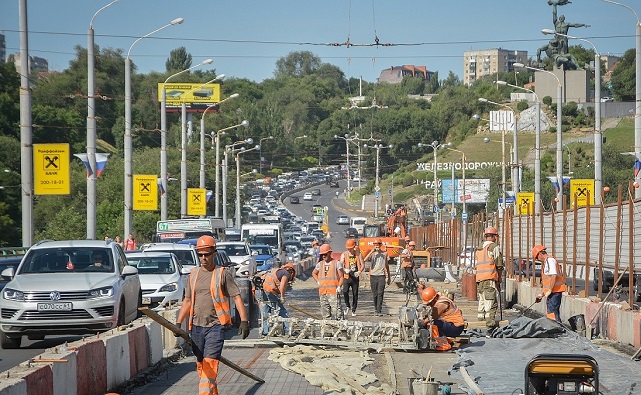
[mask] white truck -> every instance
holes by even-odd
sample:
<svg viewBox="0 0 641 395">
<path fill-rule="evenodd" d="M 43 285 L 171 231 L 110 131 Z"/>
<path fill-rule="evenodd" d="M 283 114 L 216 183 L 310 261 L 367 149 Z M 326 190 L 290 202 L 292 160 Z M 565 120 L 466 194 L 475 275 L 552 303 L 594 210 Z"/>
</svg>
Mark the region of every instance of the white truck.
<svg viewBox="0 0 641 395">
<path fill-rule="evenodd" d="M 366 226 L 367 222 L 367 218 L 365 217 L 351 217 L 350 220 L 350 227 L 357 229 L 358 232 L 361 237 L 363 234 L 363 229 L 365 224 Z"/>
</svg>

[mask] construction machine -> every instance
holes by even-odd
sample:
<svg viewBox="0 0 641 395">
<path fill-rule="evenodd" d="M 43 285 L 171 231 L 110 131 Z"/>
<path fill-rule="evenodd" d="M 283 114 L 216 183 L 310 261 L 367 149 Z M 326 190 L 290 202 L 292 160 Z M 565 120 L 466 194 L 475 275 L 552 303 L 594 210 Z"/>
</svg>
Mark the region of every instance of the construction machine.
<svg viewBox="0 0 641 395">
<path fill-rule="evenodd" d="M 570 395 L 593 394 L 599 393 L 599 369 L 597 361 L 592 357 L 587 355 L 565 354 L 540 354 L 531 359 L 525 369 L 525 395 Z"/>
<path fill-rule="evenodd" d="M 390 258 L 397 258 L 405 247 L 405 242 L 404 237 L 392 236 L 388 236 L 386 232 L 387 226 L 387 222 L 382 222 L 378 224 L 365 224 L 363 230 L 363 237 L 360 238 L 358 244 L 359 250 L 364 257 L 373 249 L 375 240 L 380 239 L 387 253 Z"/>
</svg>

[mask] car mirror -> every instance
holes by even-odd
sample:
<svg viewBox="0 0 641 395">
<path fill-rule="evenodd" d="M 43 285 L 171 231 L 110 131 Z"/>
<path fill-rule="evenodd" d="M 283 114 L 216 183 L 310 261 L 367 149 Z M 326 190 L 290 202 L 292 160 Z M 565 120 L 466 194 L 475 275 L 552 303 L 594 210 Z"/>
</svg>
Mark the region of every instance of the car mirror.
<svg viewBox="0 0 641 395">
<path fill-rule="evenodd" d="M 3 277 L 8 278 L 13 278 L 15 273 L 15 269 L 12 267 L 4 269 L 0 275 Z"/>
<path fill-rule="evenodd" d="M 137 275 L 138 273 L 138 269 L 135 267 L 130 265 L 126 265 L 123 269 L 122 274 L 122 276 L 126 276 Z"/>
</svg>

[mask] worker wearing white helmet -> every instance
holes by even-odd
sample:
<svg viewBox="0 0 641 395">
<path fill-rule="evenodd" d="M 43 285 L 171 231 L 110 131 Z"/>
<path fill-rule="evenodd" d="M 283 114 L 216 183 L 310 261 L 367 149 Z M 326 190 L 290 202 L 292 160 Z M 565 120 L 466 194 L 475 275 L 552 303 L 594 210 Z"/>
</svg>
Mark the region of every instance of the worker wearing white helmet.
<svg viewBox="0 0 641 395">
<path fill-rule="evenodd" d="M 495 318 L 499 306 L 497 293 L 500 292 L 501 276 L 504 267 L 503 258 L 498 242 L 498 230 L 492 226 L 488 226 L 484 231 L 485 240 L 481 249 L 476 251 L 476 278 L 478 297 L 478 303 L 477 316 L 479 321 L 485 321 L 489 332 L 493 331 L 498 325 Z"/>
</svg>

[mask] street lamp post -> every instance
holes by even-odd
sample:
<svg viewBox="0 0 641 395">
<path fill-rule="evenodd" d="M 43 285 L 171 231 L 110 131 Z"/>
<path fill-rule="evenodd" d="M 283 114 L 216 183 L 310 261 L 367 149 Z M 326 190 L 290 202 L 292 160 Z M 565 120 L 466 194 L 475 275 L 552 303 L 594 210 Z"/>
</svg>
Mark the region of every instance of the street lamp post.
<svg viewBox="0 0 641 395">
<path fill-rule="evenodd" d="M 263 175 L 262 174 L 262 165 L 263 161 L 262 154 L 262 149 L 263 143 L 261 143 L 265 140 L 273 140 L 274 137 L 270 135 L 270 136 L 262 138 L 259 141 L 259 174 Z"/>
<path fill-rule="evenodd" d="M 132 189 L 132 147 L 131 124 L 131 107 L 132 103 L 131 96 L 131 60 L 130 56 L 133 48 L 139 41 L 173 25 L 180 24 L 185 20 L 182 18 L 178 18 L 173 20 L 169 23 L 135 40 L 128 50 L 125 60 L 125 123 L 124 146 L 124 231 L 123 235 L 127 235 L 131 233 L 132 211 L 132 204 L 133 200 Z"/>
<path fill-rule="evenodd" d="M 540 213 L 541 205 L 541 164 L 540 157 L 541 143 L 540 139 L 541 133 L 541 103 L 536 93 L 532 90 L 505 82 L 499 80 L 496 84 L 504 85 L 523 90 L 533 94 L 536 100 L 536 106 L 537 116 L 535 138 L 535 159 L 534 163 L 535 173 L 535 184 L 534 191 L 535 195 L 534 202 L 534 210 L 537 215 Z"/>
<path fill-rule="evenodd" d="M 90 171 L 88 172 L 87 183 L 87 222 L 86 235 L 87 239 L 96 239 L 96 182 L 97 178 L 96 173 L 96 129 L 95 106 L 95 67 L 94 44 L 94 36 L 93 21 L 100 12 L 117 2 L 119 0 L 114 0 L 95 12 L 90 21 L 87 36 L 87 68 L 88 72 L 87 115 L 87 160 Z"/>
<path fill-rule="evenodd" d="M 512 67 L 519 68 L 525 68 L 531 70 L 543 72 L 552 75 L 557 81 L 557 131 L 556 166 L 556 176 L 558 187 L 556 199 L 556 208 L 559 212 L 563 207 L 563 179 L 562 172 L 563 168 L 562 157 L 562 152 L 563 148 L 562 141 L 562 113 L 563 91 L 563 87 L 559 78 L 553 72 L 525 65 L 521 63 L 514 63 Z"/>
<path fill-rule="evenodd" d="M 241 223 L 241 213 L 240 190 L 240 155 L 248 152 L 256 150 L 260 150 L 260 144 L 253 147 L 245 150 L 239 151 L 236 155 L 236 207 L 235 226 L 240 229 Z"/>
<path fill-rule="evenodd" d="M 637 21 L 635 31 L 636 52 L 635 57 L 635 80 L 636 82 L 635 115 L 634 153 L 636 161 L 641 161 L 641 22 L 638 15 L 630 6 L 610 0 L 603 0 L 603 1 L 626 8 L 633 13 Z M 635 199 L 641 198 L 641 188 L 635 187 Z M 634 176 L 635 186 L 639 186 L 641 172 Z"/>
<path fill-rule="evenodd" d="M 462 203 L 462 213 L 461 217 L 463 221 L 464 227 L 464 233 L 463 246 L 467 246 L 467 233 L 468 227 L 466 199 L 467 201 L 466 188 L 466 172 L 465 174 L 466 166 L 466 157 L 464 152 L 457 149 L 451 148 L 451 143 L 449 143 L 444 146 L 445 149 L 456 152 L 460 153 L 462 155 L 461 159 L 462 169 L 462 195 L 461 199 Z M 453 202 L 456 201 L 455 194 L 453 194 Z M 454 187 L 454 181 L 453 184 Z"/>
<path fill-rule="evenodd" d="M 201 137 L 200 144 L 200 163 L 199 184 L 199 188 L 205 188 L 205 128 L 205 116 L 208 111 L 213 108 L 218 107 L 222 103 L 230 99 L 236 98 L 240 94 L 235 93 L 217 103 L 207 106 L 203 112 L 200 122 L 201 123 L 200 127 L 201 131 L 200 136 Z M 212 140 L 215 134 L 212 131 Z M 216 166 L 218 165 L 216 162 Z"/>
<path fill-rule="evenodd" d="M 349 150 L 349 146 L 350 138 L 349 134 L 346 133 L 343 138 L 343 136 L 334 135 L 335 140 L 336 139 L 341 139 L 345 140 L 346 146 L 346 165 L 347 169 L 346 170 L 347 180 L 346 195 L 348 199 L 351 197 L 350 171 L 350 164 L 349 157 L 350 159 Z"/>
<path fill-rule="evenodd" d="M 167 140 L 167 131 L 166 108 L 166 85 L 170 79 L 189 71 L 202 65 L 212 63 L 213 59 L 207 59 L 198 64 L 171 75 L 167 78 L 163 84 L 161 94 L 161 182 L 165 193 L 161 195 L 161 220 L 167 220 Z"/>
<path fill-rule="evenodd" d="M 502 161 L 501 159 L 502 167 L 502 182 L 501 180 L 502 186 L 502 194 L 503 208 L 507 207 L 506 206 L 506 187 L 507 183 L 506 176 L 505 147 L 505 143 L 510 144 L 505 141 L 505 133 L 502 133 L 502 141 L 500 142 L 502 146 Z M 497 142 L 486 137 L 484 139 L 484 143 Z"/>
<path fill-rule="evenodd" d="M 227 226 L 227 188 L 228 166 L 228 154 L 231 153 L 233 154 L 233 148 L 240 145 L 245 144 L 252 144 L 254 139 L 248 138 L 247 139 L 240 141 L 235 142 L 231 144 L 225 146 L 223 165 L 222 172 L 222 216 L 225 223 Z M 244 151 L 244 146 L 240 148 Z"/>
<path fill-rule="evenodd" d="M 595 191 L 594 201 L 596 205 L 601 205 L 602 189 L 602 142 L 601 119 L 601 58 L 599 52 L 594 44 L 589 40 L 559 33 L 557 33 L 553 30 L 549 29 L 544 29 L 541 31 L 545 34 L 551 34 L 577 40 L 583 41 L 591 45 L 595 52 L 594 60 L 595 76 L 595 100 L 594 104 L 595 108 L 595 119 L 594 142 L 595 155 L 594 160 L 594 169 Z"/>
<path fill-rule="evenodd" d="M 434 177 L 433 194 L 434 192 L 433 200 L 434 198 L 433 207 L 433 211 L 435 215 L 435 222 L 439 223 L 438 219 L 439 215 L 438 214 L 440 210 L 437 212 L 438 206 L 438 184 L 439 184 L 438 180 L 437 169 L 438 165 L 437 154 L 437 150 L 442 144 L 435 140 L 432 143 L 428 144 L 419 143 L 417 144 L 419 148 L 426 146 L 428 146 L 432 148 L 434 156 L 433 177 Z"/>
<path fill-rule="evenodd" d="M 390 144 L 388 145 L 384 145 L 380 143 L 380 140 L 375 140 L 379 142 L 378 144 L 373 144 L 372 148 L 376 149 L 375 172 L 375 200 L 374 217 L 378 219 L 378 214 L 380 206 L 379 202 L 380 198 L 380 192 L 379 179 L 380 181 L 379 172 L 380 150 L 383 148 L 390 148 L 390 149 L 394 146 Z M 369 146 L 365 143 L 364 146 L 366 148 Z"/>
<path fill-rule="evenodd" d="M 220 175 L 221 171 L 219 169 L 220 160 L 219 155 L 219 150 L 220 138 L 224 133 L 226 131 L 240 127 L 249 128 L 249 120 L 244 120 L 239 124 L 235 125 L 225 128 L 218 130 L 216 133 L 212 132 L 212 138 L 215 139 L 216 160 L 216 164 L 215 189 L 215 216 L 218 217 L 220 216 Z M 225 207 L 227 203 L 223 203 L 223 207 Z M 231 95 L 230 98 L 235 95 Z M 226 175 L 222 176 L 226 178 Z"/>
</svg>

